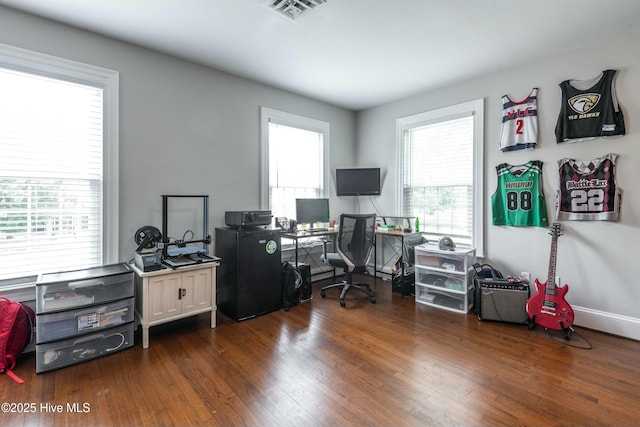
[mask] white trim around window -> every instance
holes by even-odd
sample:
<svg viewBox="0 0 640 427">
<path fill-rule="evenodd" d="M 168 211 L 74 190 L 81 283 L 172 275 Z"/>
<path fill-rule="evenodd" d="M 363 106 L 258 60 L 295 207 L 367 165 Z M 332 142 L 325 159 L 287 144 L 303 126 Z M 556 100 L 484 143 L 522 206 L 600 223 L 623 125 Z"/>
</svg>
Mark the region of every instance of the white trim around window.
<svg viewBox="0 0 640 427">
<path fill-rule="evenodd" d="M 436 123 L 463 117 L 473 117 L 473 226 L 472 243 L 476 250 L 476 255 L 480 257 L 484 256 L 484 202 L 483 181 L 484 173 L 483 169 L 484 135 L 484 99 L 479 99 L 396 119 L 396 126 L 397 186 L 396 211 L 402 216 L 403 209 L 404 153 L 403 144 L 406 131 L 412 128 Z"/>
<path fill-rule="evenodd" d="M 115 71 L 2 44 L 0 44 L 0 67 L 100 88 L 103 92 L 104 113 L 103 122 L 103 211 L 103 263 L 108 264 L 118 262 L 119 238 L 119 89 L 119 73 Z"/>
<path fill-rule="evenodd" d="M 270 209 L 269 204 L 269 123 L 273 123 L 320 133 L 323 135 L 323 197 L 329 198 L 329 166 L 330 126 L 328 122 L 281 111 L 266 107 L 260 107 L 261 123 L 260 122 L 261 151 L 261 157 L 260 162 L 261 166 L 260 179 L 260 201 L 261 209 L 266 210 Z M 304 162 L 304 158 L 299 160 Z"/>
</svg>

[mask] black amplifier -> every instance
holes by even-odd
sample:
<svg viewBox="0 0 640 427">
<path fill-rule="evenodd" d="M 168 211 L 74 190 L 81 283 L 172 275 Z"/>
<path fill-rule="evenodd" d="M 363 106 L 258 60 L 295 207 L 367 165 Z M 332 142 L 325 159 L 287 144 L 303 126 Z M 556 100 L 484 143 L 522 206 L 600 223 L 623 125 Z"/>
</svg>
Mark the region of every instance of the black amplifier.
<svg viewBox="0 0 640 427">
<path fill-rule="evenodd" d="M 476 279 L 476 312 L 480 320 L 489 320 L 513 323 L 524 324 L 528 322 L 528 317 L 526 311 L 526 303 L 530 295 L 529 282 L 525 280 L 524 281 L 509 279 L 494 279 L 488 278 L 486 279 Z"/>
<path fill-rule="evenodd" d="M 262 211 L 225 211 L 225 224 L 229 227 L 233 227 L 237 228 L 242 227 L 249 227 L 270 225 L 272 220 L 272 214 L 270 210 L 266 210 Z"/>
</svg>

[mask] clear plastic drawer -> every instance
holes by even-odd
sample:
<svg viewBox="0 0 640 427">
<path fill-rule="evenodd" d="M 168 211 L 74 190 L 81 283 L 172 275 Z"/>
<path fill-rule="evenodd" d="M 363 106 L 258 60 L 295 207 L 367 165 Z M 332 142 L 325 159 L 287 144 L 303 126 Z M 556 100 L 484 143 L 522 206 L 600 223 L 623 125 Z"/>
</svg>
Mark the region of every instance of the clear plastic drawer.
<svg viewBox="0 0 640 427">
<path fill-rule="evenodd" d="M 38 315 L 36 325 L 37 333 L 36 335 L 38 343 L 42 343 L 89 333 L 98 331 L 107 328 L 130 322 L 134 320 L 134 298 L 128 298 L 128 299 L 97 306 L 49 314 Z"/>
<path fill-rule="evenodd" d="M 134 321 L 127 324 L 104 330 L 99 333 L 91 334 L 65 340 L 58 341 L 46 344 L 38 344 L 36 347 L 36 372 L 40 373 L 73 365 L 95 359 L 99 357 L 108 355 L 132 346 L 134 342 Z"/>
<path fill-rule="evenodd" d="M 134 272 L 129 272 L 116 275 L 50 283 L 40 282 L 36 285 L 37 296 L 36 305 L 38 314 L 66 310 L 123 299 L 134 295 Z"/>
<path fill-rule="evenodd" d="M 417 302 L 450 310 L 464 313 L 468 312 L 473 305 L 473 289 L 471 289 L 465 294 L 442 291 L 424 286 L 416 285 L 415 288 L 415 297 Z"/>
<path fill-rule="evenodd" d="M 448 271 L 466 273 L 467 269 L 475 262 L 475 250 L 473 249 L 450 251 L 437 249 L 428 244 L 415 247 L 415 264 L 422 266 L 431 267 L 435 269 L 440 269 Z"/>
<path fill-rule="evenodd" d="M 464 293 L 469 285 L 467 282 L 467 275 L 452 273 L 438 272 L 420 267 L 416 267 L 415 270 L 416 274 L 415 279 L 416 282 L 423 285 L 433 286 L 457 292 Z"/>
</svg>

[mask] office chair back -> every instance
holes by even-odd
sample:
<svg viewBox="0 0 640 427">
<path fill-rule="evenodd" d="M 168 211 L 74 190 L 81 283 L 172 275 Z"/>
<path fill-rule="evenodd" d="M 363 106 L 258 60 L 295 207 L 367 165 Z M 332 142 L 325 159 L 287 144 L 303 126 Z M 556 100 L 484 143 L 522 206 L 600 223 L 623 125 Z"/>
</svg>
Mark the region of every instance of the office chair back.
<svg viewBox="0 0 640 427">
<path fill-rule="evenodd" d="M 340 226 L 338 238 L 337 252 L 339 253 L 347 265 L 347 272 L 353 272 L 357 270 L 364 272 L 373 247 L 374 239 L 375 222 L 376 214 L 342 214 L 340 217 Z"/>
</svg>

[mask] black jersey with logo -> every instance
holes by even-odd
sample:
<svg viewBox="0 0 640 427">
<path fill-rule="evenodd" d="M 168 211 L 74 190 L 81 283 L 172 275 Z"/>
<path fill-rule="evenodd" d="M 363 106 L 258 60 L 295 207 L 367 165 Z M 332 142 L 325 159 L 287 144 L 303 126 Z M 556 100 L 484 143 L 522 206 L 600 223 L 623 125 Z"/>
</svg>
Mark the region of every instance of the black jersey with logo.
<svg viewBox="0 0 640 427">
<path fill-rule="evenodd" d="M 616 70 L 607 70 L 591 80 L 567 80 L 560 83 L 562 94 L 562 102 L 555 132 L 557 142 L 576 141 L 591 139 L 601 137 L 625 134 L 624 118 L 615 94 L 614 81 Z"/>
</svg>

